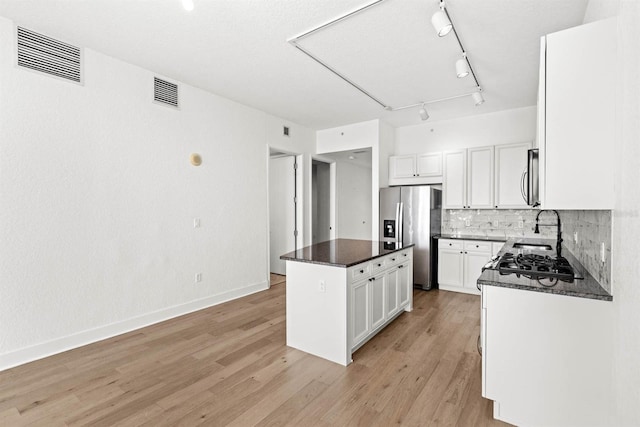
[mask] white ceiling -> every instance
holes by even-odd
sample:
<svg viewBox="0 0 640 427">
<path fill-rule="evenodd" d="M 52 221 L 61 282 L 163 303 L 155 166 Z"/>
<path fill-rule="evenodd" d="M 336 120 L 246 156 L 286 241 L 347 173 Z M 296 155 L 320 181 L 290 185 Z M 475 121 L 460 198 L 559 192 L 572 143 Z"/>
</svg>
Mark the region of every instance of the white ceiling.
<svg viewBox="0 0 640 427">
<path fill-rule="evenodd" d="M 0 0 L 0 14 L 30 29 L 119 58 L 175 80 L 181 81 L 314 129 L 320 129 L 379 118 L 397 127 L 421 123 L 416 108 L 397 112 L 389 112 L 287 43 L 288 39 L 364 5 L 367 0 L 194 0 L 195 10 L 184 11 L 179 0 Z M 439 8 L 437 0 L 388 0 L 362 13 L 301 40 L 302 45 L 389 105 L 394 107 L 466 93 L 475 87 L 471 78 L 457 79 L 453 68 L 460 51 L 452 34 L 444 38 L 437 38 L 430 22 L 431 15 Z M 540 36 L 582 23 L 588 0 L 447 0 L 447 7 L 481 85 L 486 103 L 476 108 L 469 97 L 428 105 L 431 120 L 440 120 L 533 105 L 536 101 Z"/>
</svg>

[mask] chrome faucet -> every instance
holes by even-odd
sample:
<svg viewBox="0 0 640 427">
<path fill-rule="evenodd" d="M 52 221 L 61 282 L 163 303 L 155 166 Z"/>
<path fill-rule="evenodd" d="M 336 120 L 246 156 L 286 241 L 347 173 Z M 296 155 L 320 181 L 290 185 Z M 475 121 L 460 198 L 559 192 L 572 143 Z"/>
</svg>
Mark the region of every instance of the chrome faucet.
<svg viewBox="0 0 640 427">
<path fill-rule="evenodd" d="M 556 248 L 557 256 L 560 257 L 561 255 L 562 232 L 561 227 L 561 222 L 559 213 L 555 210 L 550 210 L 555 213 L 557 217 L 557 224 L 539 224 L 539 215 L 547 210 L 540 210 L 536 217 L 536 223 L 534 231 L 535 234 L 539 234 L 539 226 L 557 226 L 557 241 Z"/>
</svg>

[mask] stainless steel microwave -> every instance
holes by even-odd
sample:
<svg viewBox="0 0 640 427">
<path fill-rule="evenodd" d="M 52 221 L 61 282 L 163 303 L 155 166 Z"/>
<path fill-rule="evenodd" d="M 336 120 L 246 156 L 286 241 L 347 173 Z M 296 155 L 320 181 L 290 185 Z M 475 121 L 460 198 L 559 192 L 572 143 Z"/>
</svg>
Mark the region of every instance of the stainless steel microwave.
<svg viewBox="0 0 640 427">
<path fill-rule="evenodd" d="M 539 149 L 528 149 L 528 157 L 526 175 L 526 185 L 525 183 L 525 179 L 523 179 L 523 196 L 529 206 L 536 207 L 540 205 L 539 186 Z"/>
</svg>

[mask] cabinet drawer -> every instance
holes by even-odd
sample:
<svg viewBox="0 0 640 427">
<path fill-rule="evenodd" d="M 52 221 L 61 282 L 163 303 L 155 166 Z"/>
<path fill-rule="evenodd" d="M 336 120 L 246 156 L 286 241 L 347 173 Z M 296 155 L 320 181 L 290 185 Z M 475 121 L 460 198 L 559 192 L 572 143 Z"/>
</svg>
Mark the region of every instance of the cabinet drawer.
<svg viewBox="0 0 640 427">
<path fill-rule="evenodd" d="M 438 244 L 438 248 L 447 249 L 455 249 L 462 250 L 464 241 L 460 240 L 455 240 L 439 239 Z"/>
<path fill-rule="evenodd" d="M 464 249 L 467 251 L 487 252 L 491 253 L 491 242 L 471 241 L 464 241 Z"/>
<path fill-rule="evenodd" d="M 371 262 L 371 270 L 372 276 L 376 274 L 387 267 L 388 265 L 387 263 L 388 259 L 384 257 L 379 257 L 381 258 L 375 259 Z"/>
<path fill-rule="evenodd" d="M 354 280 L 355 281 L 361 278 L 364 278 L 370 275 L 371 271 L 371 263 L 364 263 L 351 268 L 351 276 Z"/>
</svg>

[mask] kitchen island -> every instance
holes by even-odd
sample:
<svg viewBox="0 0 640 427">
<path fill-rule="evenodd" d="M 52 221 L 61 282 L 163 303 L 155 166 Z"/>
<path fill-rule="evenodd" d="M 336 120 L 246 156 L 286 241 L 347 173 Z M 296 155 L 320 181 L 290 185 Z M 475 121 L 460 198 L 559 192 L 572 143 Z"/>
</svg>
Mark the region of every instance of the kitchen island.
<svg viewBox="0 0 640 427">
<path fill-rule="evenodd" d="M 412 310 L 413 266 L 413 245 L 406 245 L 365 240 L 336 239 L 309 246 L 281 256 L 286 262 L 287 285 L 286 294 L 286 323 L 287 345 L 345 366 L 352 362 L 352 353 L 370 339 L 403 312 Z"/>
</svg>

